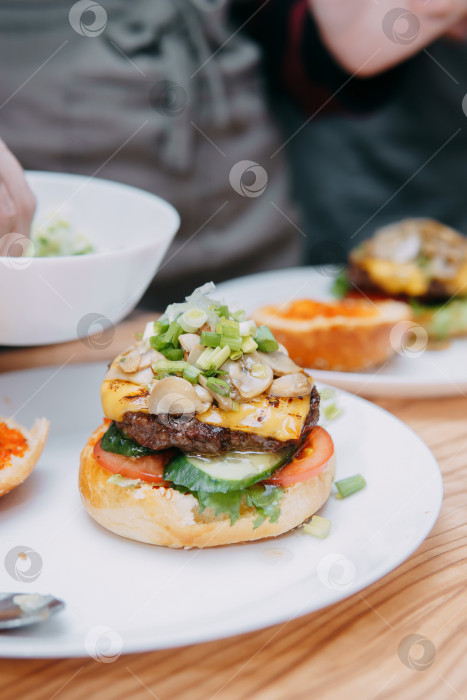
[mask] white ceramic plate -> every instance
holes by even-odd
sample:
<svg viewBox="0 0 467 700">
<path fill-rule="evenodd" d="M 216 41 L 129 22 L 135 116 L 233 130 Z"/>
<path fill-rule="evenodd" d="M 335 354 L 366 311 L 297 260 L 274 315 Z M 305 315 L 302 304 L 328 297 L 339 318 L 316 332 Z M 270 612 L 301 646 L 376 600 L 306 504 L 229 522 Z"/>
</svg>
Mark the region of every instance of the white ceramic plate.
<svg viewBox="0 0 467 700">
<path fill-rule="evenodd" d="M 316 379 L 364 396 L 413 398 L 443 396 L 467 396 L 467 339 L 457 339 L 445 350 L 427 350 L 422 343 L 395 356 L 381 367 L 361 373 L 322 371 L 311 368 Z M 331 291 L 334 275 L 325 268 L 301 267 L 246 276 L 217 285 L 217 296 L 250 312 L 263 305 L 290 301 L 306 297 L 321 300 L 332 299 Z"/>
<path fill-rule="evenodd" d="M 0 500 L 0 570 L 2 591 L 50 592 L 67 602 L 66 610 L 43 624 L 0 635 L 0 657 L 68 657 L 88 654 L 109 661 L 122 652 L 145 651 L 211 640 L 269 626 L 322 608 L 357 592 L 388 573 L 406 559 L 428 535 L 438 515 L 442 499 L 442 480 L 435 460 L 425 444 L 404 424 L 373 404 L 344 392 L 337 392 L 342 415 L 327 426 L 335 440 L 338 479 L 362 472 L 368 483 L 367 488 L 341 502 L 331 497 L 320 513 L 333 521 L 331 535 L 323 541 L 304 534 L 301 528 L 273 540 L 204 550 L 173 550 L 141 544 L 118 537 L 95 524 L 81 505 L 77 484 L 79 453 L 92 430 L 103 420 L 98 391 L 105 369 L 102 364 L 31 370 L 0 375 L 0 414 L 13 414 L 26 424 L 42 414 L 51 420 L 51 433 L 41 460 L 27 482 Z M 6 553 L 19 546 L 40 556 L 17 560 L 16 571 L 4 565 Z"/>
</svg>

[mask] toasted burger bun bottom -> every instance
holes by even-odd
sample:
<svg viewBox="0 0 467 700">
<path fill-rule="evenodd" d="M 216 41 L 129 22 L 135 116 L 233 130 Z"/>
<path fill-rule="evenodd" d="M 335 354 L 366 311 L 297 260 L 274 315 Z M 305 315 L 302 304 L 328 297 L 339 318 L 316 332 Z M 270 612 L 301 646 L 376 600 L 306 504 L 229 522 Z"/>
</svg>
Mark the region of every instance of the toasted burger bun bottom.
<svg viewBox="0 0 467 700">
<path fill-rule="evenodd" d="M 268 519 L 255 529 L 253 525 L 257 515 L 255 510 L 242 505 L 240 510 L 241 516 L 231 527 L 228 515 L 216 516 L 210 507 L 199 514 L 198 501 L 190 494 L 183 494 L 174 489 L 161 487 L 153 488 L 149 483 L 136 488 L 125 488 L 108 482 L 111 473 L 100 466 L 93 456 L 93 447 L 107 426 L 98 429 L 91 437 L 81 454 L 79 481 L 80 492 L 85 506 L 89 513 L 100 525 L 121 536 L 141 542 L 178 548 L 208 547 L 248 541 L 277 536 L 294 528 L 312 516 L 329 498 L 335 471 L 335 457 L 333 456 L 322 473 L 311 479 L 286 488 L 281 501 L 281 514 L 277 522 L 273 523 Z"/>
<path fill-rule="evenodd" d="M 20 425 L 10 418 L 5 418 L 0 416 L 0 423 L 5 423 L 9 428 L 19 430 L 27 440 L 28 445 L 25 453 L 21 456 L 12 456 L 9 464 L 0 469 L 0 496 L 4 495 L 23 482 L 29 476 L 37 462 L 41 454 L 48 435 L 49 423 L 45 418 L 37 419 L 30 430 Z"/>
</svg>

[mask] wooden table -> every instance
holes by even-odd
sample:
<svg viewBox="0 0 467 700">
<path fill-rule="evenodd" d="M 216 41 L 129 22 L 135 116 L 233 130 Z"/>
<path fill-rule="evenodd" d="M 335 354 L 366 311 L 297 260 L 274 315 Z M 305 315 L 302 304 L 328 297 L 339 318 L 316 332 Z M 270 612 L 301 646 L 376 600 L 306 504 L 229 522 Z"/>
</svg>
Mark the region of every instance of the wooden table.
<svg viewBox="0 0 467 700">
<path fill-rule="evenodd" d="M 146 700 L 150 698 L 190 700 L 260 699 L 265 700 L 338 700 L 342 698 L 364 700 L 392 698 L 467 698 L 467 501 L 467 397 L 432 400 L 382 400 L 377 403 L 406 422 L 426 441 L 439 461 L 444 477 L 445 498 L 441 514 L 430 536 L 407 562 L 375 584 L 346 600 L 321 611 L 269 629 L 201 645 L 157 652 L 123 656 L 113 663 L 103 664 L 90 659 L 13 661 L 0 661 L 0 700 L 107 700 Z M 121 324 L 111 345 L 91 349 L 81 342 L 54 347 L 0 352 L 0 367 L 5 370 L 55 363 L 109 359 L 127 344 L 132 330 L 146 319 L 138 319 Z M 424 658 L 428 660 L 423 670 L 412 669 L 402 662 L 398 652 L 400 642 L 413 633 L 427 638 Z M 423 650 L 419 645 L 411 647 L 411 655 L 415 662 Z"/>
</svg>

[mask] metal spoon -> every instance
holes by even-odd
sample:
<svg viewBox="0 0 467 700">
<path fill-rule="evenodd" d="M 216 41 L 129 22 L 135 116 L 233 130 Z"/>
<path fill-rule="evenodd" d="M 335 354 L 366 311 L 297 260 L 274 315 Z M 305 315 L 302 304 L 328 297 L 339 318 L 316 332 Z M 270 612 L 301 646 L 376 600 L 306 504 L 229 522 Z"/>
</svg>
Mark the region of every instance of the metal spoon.
<svg viewBox="0 0 467 700">
<path fill-rule="evenodd" d="M 0 630 L 20 627 L 38 623 L 44 621 L 50 616 L 64 609 L 65 603 L 48 594 L 0 593 Z"/>
</svg>

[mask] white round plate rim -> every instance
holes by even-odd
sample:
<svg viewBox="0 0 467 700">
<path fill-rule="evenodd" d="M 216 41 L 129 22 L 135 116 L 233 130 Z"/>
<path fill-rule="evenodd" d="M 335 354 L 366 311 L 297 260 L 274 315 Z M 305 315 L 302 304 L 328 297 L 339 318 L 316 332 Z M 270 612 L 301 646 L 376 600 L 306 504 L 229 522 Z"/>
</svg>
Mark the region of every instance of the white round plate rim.
<svg viewBox="0 0 467 700">
<path fill-rule="evenodd" d="M 418 530 L 411 542 L 397 556 L 387 557 L 384 563 L 356 581 L 343 592 L 327 591 L 324 596 L 321 591 L 318 606 L 295 596 L 283 596 L 283 589 L 271 592 L 261 600 L 261 611 L 253 600 L 239 611 L 233 606 L 224 612 L 220 626 L 215 614 L 204 616 L 202 627 L 175 631 L 163 630 L 164 640 L 157 639 L 150 629 L 135 629 L 126 633 L 123 653 L 136 653 L 208 641 L 264 628 L 310 613 L 344 599 L 370 585 L 396 568 L 414 552 L 430 532 L 438 516 L 442 501 L 442 480 L 436 460 L 424 442 L 404 423 L 381 408 L 361 398 L 338 390 L 339 399 L 353 406 L 362 407 L 363 415 L 370 411 L 376 422 L 391 423 L 398 434 L 403 435 L 420 454 L 429 478 L 430 491 L 426 492 L 424 509 L 429 509 L 425 520 L 417 524 Z M 58 641 L 47 635 L 46 622 L 42 627 L 45 635 L 29 640 L 23 636 L 20 649 L 16 644 L 9 645 L 5 634 L 0 637 L 0 656 L 15 658 L 49 658 L 85 656 L 82 639 L 62 639 Z M 40 379 L 50 372 L 56 372 L 57 368 L 32 369 L 0 375 L 0 396 L 5 394 L 5 388 L 14 385 L 20 379 Z M 87 372 L 92 377 L 103 370 L 103 365 L 72 365 L 63 369 L 69 382 L 73 374 Z M 247 558 L 248 548 L 254 547 L 255 543 L 232 546 L 209 551 L 231 551 L 233 557 L 241 557 L 241 551 Z M 312 581 L 308 572 L 299 578 L 288 583 L 288 592 L 291 585 L 298 589 Z M 277 540 L 264 540 L 260 542 L 268 549 L 271 544 L 280 545 L 289 534 Z M 349 499 L 345 504 L 358 511 L 358 500 Z M 115 538 L 119 542 L 132 545 L 127 539 Z M 157 551 L 158 547 L 133 544 Z M 349 421 L 344 416 L 340 419 L 343 425 Z M 14 591 L 14 581 L 9 582 L 10 589 Z M 98 532 L 110 534 L 96 526 Z M 326 426 L 333 433 L 332 423 Z M 50 591 L 60 596 L 60 591 Z M 60 614 L 53 619 L 60 621 Z M 194 554 L 199 550 L 190 550 Z M 1 407 L 0 413 L 6 411 Z"/>
<path fill-rule="evenodd" d="M 428 374 L 422 378 L 418 376 L 384 375 L 378 374 L 378 368 L 375 368 L 375 373 L 328 371 L 309 368 L 316 379 L 365 396 L 395 396 L 412 398 L 432 396 L 447 396 L 464 395 L 467 390 L 467 378 L 452 381 L 448 378 L 444 378 Z M 234 302 L 237 296 L 240 305 L 242 297 L 251 297 L 254 286 L 271 283 L 278 287 L 290 281 L 292 276 L 299 279 L 298 292 L 293 298 L 299 298 L 308 294 L 301 292 L 304 278 L 308 282 L 315 280 L 320 285 L 315 298 L 322 299 L 334 299 L 329 290 L 323 294 L 323 284 L 327 279 L 329 288 L 335 275 L 324 266 L 305 266 L 262 272 L 228 280 L 215 286 L 218 298 L 228 294 L 228 299 Z M 248 312 L 268 302 L 262 301 L 257 305 L 249 305 Z M 416 362 L 418 358 L 411 358 L 407 362 Z M 465 342 L 463 338 L 452 343 Z M 287 296 L 283 301 L 288 301 Z"/>
</svg>

